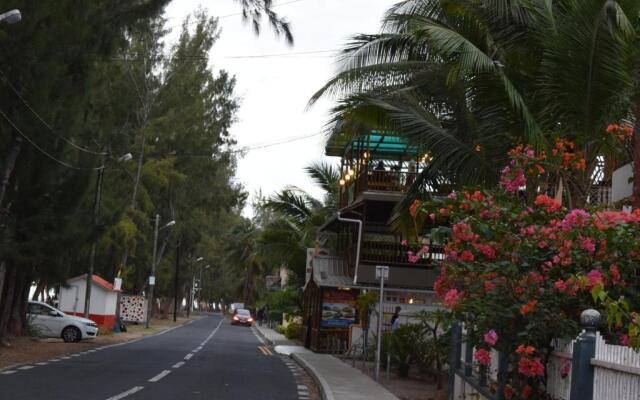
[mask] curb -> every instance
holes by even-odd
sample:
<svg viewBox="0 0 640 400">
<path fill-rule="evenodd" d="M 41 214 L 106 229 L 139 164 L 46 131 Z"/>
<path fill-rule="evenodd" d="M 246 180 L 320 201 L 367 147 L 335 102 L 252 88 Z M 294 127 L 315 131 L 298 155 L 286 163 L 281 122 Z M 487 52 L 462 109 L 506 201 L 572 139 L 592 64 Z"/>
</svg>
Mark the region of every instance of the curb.
<svg viewBox="0 0 640 400">
<path fill-rule="evenodd" d="M 333 393 L 330 386 L 323 376 L 319 374 L 317 370 L 310 364 L 305 360 L 299 357 L 296 353 L 293 353 L 289 356 L 306 371 L 312 378 L 316 383 L 320 391 L 323 400 L 335 400 Z"/>
<path fill-rule="evenodd" d="M 265 341 L 271 346 L 274 346 L 274 343 L 263 334 L 261 330 L 254 326 L 252 326 L 252 329 Z"/>
</svg>

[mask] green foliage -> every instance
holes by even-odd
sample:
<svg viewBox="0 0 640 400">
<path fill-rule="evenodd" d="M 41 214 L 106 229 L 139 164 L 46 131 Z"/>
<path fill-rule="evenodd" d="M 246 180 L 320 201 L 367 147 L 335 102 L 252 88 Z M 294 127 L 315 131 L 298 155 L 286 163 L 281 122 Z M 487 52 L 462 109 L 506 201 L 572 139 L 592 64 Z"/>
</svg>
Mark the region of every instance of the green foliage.
<svg viewBox="0 0 640 400">
<path fill-rule="evenodd" d="M 296 288 L 289 287 L 278 291 L 268 293 L 257 303 L 257 307 L 266 307 L 270 310 L 277 310 L 289 315 L 299 315 L 301 311 L 302 301 L 302 294 L 300 290 Z"/>
<path fill-rule="evenodd" d="M 302 324 L 301 324 L 297 322 L 290 322 L 286 327 L 284 330 L 284 335 L 289 339 L 299 339 L 302 337 L 303 329 Z"/>
</svg>

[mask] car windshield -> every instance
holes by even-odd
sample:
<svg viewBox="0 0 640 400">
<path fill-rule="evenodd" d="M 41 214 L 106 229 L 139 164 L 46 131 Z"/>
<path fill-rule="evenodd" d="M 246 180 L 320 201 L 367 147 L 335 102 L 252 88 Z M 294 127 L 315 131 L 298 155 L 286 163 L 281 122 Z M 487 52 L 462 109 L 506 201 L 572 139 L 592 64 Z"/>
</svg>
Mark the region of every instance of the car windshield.
<svg viewBox="0 0 640 400">
<path fill-rule="evenodd" d="M 250 316 L 250 312 L 248 310 L 244 309 L 239 309 L 237 312 L 238 315 L 245 316 Z"/>
</svg>

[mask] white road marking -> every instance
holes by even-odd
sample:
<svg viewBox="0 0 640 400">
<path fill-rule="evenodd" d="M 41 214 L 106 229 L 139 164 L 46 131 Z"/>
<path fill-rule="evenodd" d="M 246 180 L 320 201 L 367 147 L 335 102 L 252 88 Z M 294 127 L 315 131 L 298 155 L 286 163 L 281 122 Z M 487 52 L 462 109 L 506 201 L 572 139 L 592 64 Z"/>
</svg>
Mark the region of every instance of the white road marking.
<svg viewBox="0 0 640 400">
<path fill-rule="evenodd" d="M 71 359 L 71 357 L 67 356 L 63 356 L 65 357 L 61 357 L 61 359 L 66 359 L 64 360 L 68 359 Z"/>
<path fill-rule="evenodd" d="M 177 363 L 172 366 L 172 368 L 176 369 L 179 368 L 185 364 L 185 361 L 181 361 Z"/>
<path fill-rule="evenodd" d="M 106 400 L 119 400 L 124 398 L 139 391 L 143 389 L 145 387 L 139 386 L 137 386 L 127 391 L 112 397 L 111 397 Z"/>
<path fill-rule="evenodd" d="M 257 328 L 253 327 L 251 329 L 255 337 L 259 340 L 262 345 L 266 345 L 265 341 L 262 338 L 257 332 Z"/>
<path fill-rule="evenodd" d="M 42 366 L 48 365 L 48 363 L 46 362 L 37 362 L 39 363 L 35 363 L 35 365 Z"/>
<path fill-rule="evenodd" d="M 47 361 L 51 362 L 58 362 L 62 360 L 60 359 L 51 359 Z"/>
<path fill-rule="evenodd" d="M 164 370 L 164 371 L 154 377 L 150 379 L 149 378 L 149 382 L 156 382 L 160 380 L 166 376 L 171 373 L 171 370 Z"/>
<path fill-rule="evenodd" d="M 28 370 L 36 367 L 31 365 L 27 365 L 25 366 L 19 367 L 16 369 L 21 370 Z"/>
<path fill-rule="evenodd" d="M 8 370 L 10 371 L 6 371 L 0 372 L 1 375 L 8 375 L 16 373 L 18 371 L 12 370 Z"/>
<path fill-rule="evenodd" d="M 193 353 L 191 353 L 187 354 L 184 358 L 184 360 L 189 360 L 193 355 Z"/>
</svg>

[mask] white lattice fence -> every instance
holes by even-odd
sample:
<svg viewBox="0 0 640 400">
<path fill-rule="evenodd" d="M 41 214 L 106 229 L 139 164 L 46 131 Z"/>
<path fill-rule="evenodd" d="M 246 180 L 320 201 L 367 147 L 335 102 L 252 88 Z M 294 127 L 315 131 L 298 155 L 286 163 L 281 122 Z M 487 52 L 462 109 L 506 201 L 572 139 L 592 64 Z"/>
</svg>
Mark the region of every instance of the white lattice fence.
<svg viewBox="0 0 640 400">
<path fill-rule="evenodd" d="M 571 375 L 570 366 L 572 358 L 573 348 L 574 341 L 558 340 L 555 344 L 555 349 L 546 367 L 547 371 L 547 393 L 557 400 L 568 400 L 570 396 L 571 382 Z"/>
</svg>

